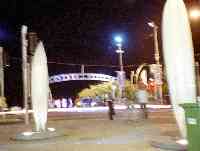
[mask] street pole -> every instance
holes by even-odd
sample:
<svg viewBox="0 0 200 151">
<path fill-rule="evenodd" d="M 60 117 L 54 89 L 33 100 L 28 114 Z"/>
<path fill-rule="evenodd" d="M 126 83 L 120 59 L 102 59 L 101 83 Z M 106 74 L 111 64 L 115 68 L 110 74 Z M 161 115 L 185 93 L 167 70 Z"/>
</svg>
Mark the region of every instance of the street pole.
<svg viewBox="0 0 200 151">
<path fill-rule="evenodd" d="M 27 35 L 27 26 L 23 25 L 21 29 L 21 35 L 22 51 L 22 62 L 23 78 L 23 95 L 24 103 L 25 115 L 24 119 L 25 117 L 25 124 L 28 125 L 29 123 L 28 105 L 28 72 L 27 57 L 27 45 L 28 45 L 26 37 Z"/>
<path fill-rule="evenodd" d="M 84 74 L 85 72 L 85 67 L 83 63 L 81 66 L 81 74 Z"/>
<path fill-rule="evenodd" d="M 1 88 L 0 92 L 1 94 L 0 95 L 3 99 L 5 95 L 4 92 L 4 61 L 3 57 L 4 59 L 3 55 L 4 55 L 3 51 L 3 47 L 0 47 L 0 90 Z M 6 114 L 2 114 L 3 121 L 4 120 L 6 119 Z"/>
<path fill-rule="evenodd" d="M 0 84 L 1 92 L 0 90 L 1 95 L 0 96 L 4 97 L 4 73 L 3 60 L 3 49 L 4 48 L 0 47 Z"/>
<path fill-rule="evenodd" d="M 159 60 L 160 60 L 159 48 L 158 43 L 158 26 L 154 23 L 153 23 L 154 43 L 155 54 L 153 55 L 155 55 L 155 59 L 157 67 L 157 70 L 155 74 L 156 76 L 155 75 L 156 87 L 156 97 L 159 101 L 160 99 L 160 103 L 163 104 L 162 87 L 162 65 L 161 65 Z"/>
<path fill-rule="evenodd" d="M 32 71 L 31 67 L 32 57 L 34 56 L 35 50 L 37 46 L 39 40 L 38 36 L 36 32 L 30 32 L 27 34 L 28 42 L 27 40 L 28 44 L 28 51 L 27 55 L 28 53 L 27 59 L 28 57 L 27 64 L 27 71 L 28 77 L 27 75 L 28 87 L 27 85 L 28 89 L 28 108 L 32 108 L 31 92 L 31 69 Z"/>
<path fill-rule="evenodd" d="M 124 52 L 121 50 L 120 49 L 119 55 L 119 59 L 120 71 L 123 72 L 124 71 L 123 66 L 123 61 L 122 56 Z"/>
<path fill-rule="evenodd" d="M 125 74 L 124 76 L 123 61 L 123 56 L 124 50 L 123 52 L 121 43 L 117 43 L 117 46 L 118 50 L 117 48 L 116 53 L 118 53 L 119 59 L 119 63 L 120 71 L 117 72 L 119 80 L 118 79 L 119 83 L 119 98 L 121 99 L 122 98 L 124 94 L 123 95 L 124 91 L 124 78 Z"/>
<path fill-rule="evenodd" d="M 156 64 L 160 65 L 160 60 L 159 62 L 160 57 L 159 52 L 158 39 L 158 33 L 157 35 L 158 31 L 158 26 L 156 25 L 154 25 L 153 29 L 154 35 L 153 33 L 154 37 L 154 44 L 155 54 L 155 58 Z"/>
<path fill-rule="evenodd" d="M 197 62 L 195 62 L 195 67 L 196 77 L 196 81 L 197 87 L 196 85 L 197 88 L 196 89 L 197 97 L 200 98 L 200 80 L 199 67 L 199 63 Z M 200 101 L 200 100 L 199 99 L 199 101 Z"/>
<path fill-rule="evenodd" d="M 133 71 L 132 70 L 130 75 L 131 83 L 132 87 L 134 83 L 134 80 L 135 72 Z"/>
</svg>

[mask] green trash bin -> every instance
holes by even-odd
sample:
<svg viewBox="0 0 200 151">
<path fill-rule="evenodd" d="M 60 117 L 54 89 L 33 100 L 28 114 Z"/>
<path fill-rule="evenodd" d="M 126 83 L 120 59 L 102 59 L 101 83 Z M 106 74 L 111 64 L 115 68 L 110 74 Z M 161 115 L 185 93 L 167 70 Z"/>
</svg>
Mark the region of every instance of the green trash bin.
<svg viewBox="0 0 200 151">
<path fill-rule="evenodd" d="M 196 103 L 187 103 L 179 105 L 184 108 L 185 112 L 185 116 L 187 129 L 188 148 L 188 151 L 200 151 L 200 108 L 198 104 Z"/>
</svg>

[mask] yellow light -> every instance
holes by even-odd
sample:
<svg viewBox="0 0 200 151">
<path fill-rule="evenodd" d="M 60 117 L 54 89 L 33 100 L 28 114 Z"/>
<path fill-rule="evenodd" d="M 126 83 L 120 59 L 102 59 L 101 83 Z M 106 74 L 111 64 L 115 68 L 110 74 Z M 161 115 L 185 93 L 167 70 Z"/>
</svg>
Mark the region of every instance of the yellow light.
<svg viewBox="0 0 200 151">
<path fill-rule="evenodd" d="M 200 10 L 196 9 L 192 9 L 191 11 L 190 9 L 190 17 L 196 19 L 200 17 Z"/>
</svg>

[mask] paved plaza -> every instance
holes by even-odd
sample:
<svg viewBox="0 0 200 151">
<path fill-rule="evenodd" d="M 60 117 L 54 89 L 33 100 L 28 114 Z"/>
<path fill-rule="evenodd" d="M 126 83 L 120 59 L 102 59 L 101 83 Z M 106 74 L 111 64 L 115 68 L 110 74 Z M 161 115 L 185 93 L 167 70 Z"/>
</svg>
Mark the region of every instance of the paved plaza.
<svg viewBox="0 0 200 151">
<path fill-rule="evenodd" d="M 53 112 L 49 113 L 48 127 L 53 127 L 60 135 L 54 138 L 44 140 L 24 141 L 16 141 L 11 139 L 18 133 L 31 130 L 33 125 L 33 121 L 29 126 L 25 126 L 22 120 L 23 115 L 8 115 L 7 119 L 10 119 L 10 122 L 5 122 L 1 121 L 0 126 L 0 151 L 113 151 L 165 151 L 167 149 L 160 149 L 152 146 L 155 142 L 160 143 L 165 143 L 166 145 L 171 144 L 180 138 L 178 130 L 175 123 L 171 109 L 149 109 L 149 117 L 147 120 L 138 118 L 134 118 L 135 115 L 140 115 L 139 109 L 136 109 L 134 114 L 130 113 L 125 110 L 117 110 L 113 120 L 109 120 L 108 117 L 107 112 L 91 112 L 87 113 L 83 112 L 76 113 L 72 112 Z M 17 118 L 19 120 L 14 122 L 13 118 Z"/>
</svg>

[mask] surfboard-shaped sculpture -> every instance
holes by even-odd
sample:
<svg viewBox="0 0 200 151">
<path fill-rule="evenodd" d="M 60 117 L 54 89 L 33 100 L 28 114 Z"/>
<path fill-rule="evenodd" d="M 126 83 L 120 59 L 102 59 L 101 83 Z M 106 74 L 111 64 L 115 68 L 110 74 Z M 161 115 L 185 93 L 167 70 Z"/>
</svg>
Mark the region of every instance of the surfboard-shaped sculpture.
<svg viewBox="0 0 200 151">
<path fill-rule="evenodd" d="M 183 138 L 186 138 L 186 132 L 185 117 L 183 108 L 179 106 L 179 104 L 188 103 L 196 103 L 196 91 L 194 63 L 194 54 L 192 40 L 191 31 L 187 11 L 184 4 L 183 0 L 167 0 L 165 4 L 164 9 L 162 21 L 162 30 L 163 50 L 165 65 L 167 74 L 167 78 L 169 86 L 170 96 L 172 103 L 177 123 Z"/>
<path fill-rule="evenodd" d="M 47 59 L 44 47 L 42 43 L 43 42 L 39 42 L 36 48 L 35 53 L 32 60 L 31 80 L 31 93 L 32 101 L 33 113 L 37 132 L 41 132 L 46 131 L 47 116 L 48 108 L 49 80 L 48 74 Z"/>
</svg>

